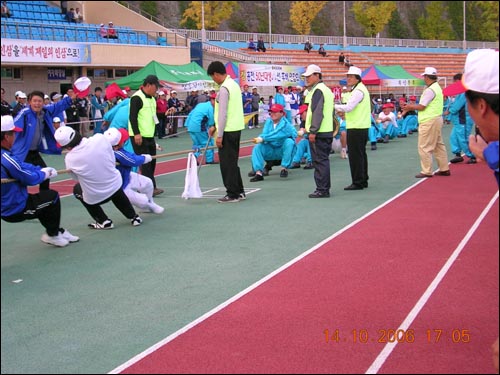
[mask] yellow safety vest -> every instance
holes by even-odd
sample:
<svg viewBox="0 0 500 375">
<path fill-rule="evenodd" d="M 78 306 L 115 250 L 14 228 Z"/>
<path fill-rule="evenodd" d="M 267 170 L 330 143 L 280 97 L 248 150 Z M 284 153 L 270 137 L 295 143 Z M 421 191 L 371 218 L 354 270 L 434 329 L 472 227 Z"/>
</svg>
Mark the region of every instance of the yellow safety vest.
<svg viewBox="0 0 500 375">
<path fill-rule="evenodd" d="M 229 100 L 227 106 L 227 118 L 225 127 L 224 132 L 231 132 L 243 130 L 245 126 L 243 110 L 243 105 L 241 97 L 241 92 L 240 88 L 236 82 L 228 75 L 224 81 L 221 86 L 226 88 L 229 93 Z M 214 115 L 215 125 L 218 130 L 218 122 L 219 104 L 216 100 L 214 108 Z"/>
<path fill-rule="evenodd" d="M 148 98 L 145 95 L 142 90 L 138 90 L 133 96 L 137 96 L 141 98 L 143 105 L 141 109 L 138 113 L 138 124 L 140 133 L 142 137 L 153 138 L 155 133 L 155 129 L 156 107 L 156 101 L 154 97 Z M 129 119 L 128 127 L 129 135 L 133 137 L 134 135 L 131 124 Z"/>
<path fill-rule="evenodd" d="M 434 92 L 435 96 L 433 100 L 422 110 L 418 110 L 418 122 L 423 123 L 435 118 L 442 116 L 443 110 L 443 97 L 442 90 L 440 86 L 437 81 L 436 81 L 424 90 L 423 96 L 426 90 L 430 89 Z"/>
<path fill-rule="evenodd" d="M 371 125 L 371 111 L 370 96 L 368 91 L 365 85 L 361 82 L 359 82 L 355 89 L 363 92 L 363 98 L 359 104 L 350 112 L 345 112 L 346 129 L 369 129 Z"/>
<path fill-rule="evenodd" d="M 323 94 L 324 98 L 323 119 L 318 133 L 333 133 L 334 100 L 334 96 L 332 92 L 323 82 L 320 82 L 314 86 L 308 94 L 305 99 L 305 104 L 309 105 L 316 90 L 320 90 Z M 312 111 L 308 111 L 307 113 L 305 126 L 306 132 L 309 132 L 312 120 Z"/>
</svg>

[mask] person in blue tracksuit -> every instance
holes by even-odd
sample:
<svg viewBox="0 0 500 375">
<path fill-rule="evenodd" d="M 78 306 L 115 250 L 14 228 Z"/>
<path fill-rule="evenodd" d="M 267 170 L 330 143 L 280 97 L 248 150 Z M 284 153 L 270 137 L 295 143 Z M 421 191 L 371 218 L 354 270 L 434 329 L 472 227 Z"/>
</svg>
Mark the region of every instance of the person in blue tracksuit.
<svg viewBox="0 0 500 375">
<path fill-rule="evenodd" d="M 292 164 L 292 158 L 296 149 L 295 140 L 297 136 L 297 132 L 285 116 L 284 106 L 279 104 L 273 104 L 269 111 L 271 117 L 265 122 L 263 131 L 258 137 L 254 138 L 255 145 L 252 151 L 252 163 L 253 169 L 256 173 L 249 182 L 264 181 L 263 172 L 266 160 L 281 160 L 281 168 L 280 177 L 284 178 L 288 177 L 288 169 Z"/>
<path fill-rule="evenodd" d="M 448 112 L 445 112 L 448 116 L 452 124 L 452 130 L 450 136 L 450 143 L 452 151 L 456 157 L 450 160 L 451 163 L 456 163 L 463 162 L 462 151 L 470 159 L 466 162 L 469 164 L 476 164 L 476 158 L 469 148 L 468 144 L 469 136 L 473 126 L 473 122 L 468 112 L 465 94 L 462 93 L 455 96 L 455 99 L 449 106 Z M 454 82 L 460 81 L 462 79 L 462 75 L 460 72 L 453 77 Z"/>
<path fill-rule="evenodd" d="M 304 137 L 296 144 L 296 151 L 293 157 L 291 169 L 295 169 L 300 168 L 300 162 L 303 157 L 306 161 L 306 164 L 303 169 L 313 169 L 312 160 L 312 156 L 310 148 L 310 144 L 308 140 L 307 133 L 305 133 L 305 121 L 307 113 L 308 105 L 304 104 L 299 107 L 298 113 L 301 119 L 300 129 L 297 136 Z"/>
<path fill-rule="evenodd" d="M 209 139 L 208 130 L 210 127 L 215 126 L 214 115 L 214 107 L 216 98 L 216 94 L 211 94 L 209 102 L 200 103 L 191 111 L 186 120 L 185 126 L 187 127 L 187 130 L 191 137 L 193 144 L 193 150 L 196 150 L 195 156 L 197 159 L 206 146 L 213 146 L 214 144 L 213 138 Z M 208 164 L 214 164 L 214 149 L 207 149 L 205 157 L 205 162 Z"/>
<path fill-rule="evenodd" d="M 41 157 L 40 152 L 50 154 L 61 154 L 61 148 L 58 147 L 54 137 L 53 118 L 72 105 L 74 99 L 76 99 L 76 94 L 73 93 L 55 104 L 44 105 L 44 93 L 40 91 L 34 91 L 28 95 L 28 105 L 24 108 L 15 116 L 14 120 L 15 126 L 24 130 L 17 135 L 12 147 L 11 152 L 20 160 L 43 168 L 47 166 L 45 162 Z M 49 180 L 47 179 L 40 184 L 40 190 L 49 189 Z"/>
<path fill-rule="evenodd" d="M 36 194 L 28 194 L 28 186 L 37 185 L 50 178 L 57 176 L 57 172 L 54 168 L 48 167 L 43 168 L 27 163 L 12 153 L 11 149 L 17 135 L 24 130 L 15 126 L 12 116 L 8 115 L 1 117 L 1 179 L 13 179 L 14 181 L 6 182 L 1 184 L 1 219 L 10 223 L 15 223 L 27 220 L 38 219 L 47 232 L 41 236 L 41 241 L 59 247 L 67 246 L 71 242 L 76 242 L 80 239 L 68 231 L 60 227 L 61 211 L 60 199 L 57 191 L 49 189 L 43 190 Z"/>
</svg>

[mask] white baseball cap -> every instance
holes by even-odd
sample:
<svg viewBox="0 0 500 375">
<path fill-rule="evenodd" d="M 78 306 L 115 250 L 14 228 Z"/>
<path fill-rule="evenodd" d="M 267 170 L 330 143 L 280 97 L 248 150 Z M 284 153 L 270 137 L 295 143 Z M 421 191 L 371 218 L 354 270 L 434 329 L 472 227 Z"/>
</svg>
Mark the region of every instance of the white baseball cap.
<svg viewBox="0 0 500 375">
<path fill-rule="evenodd" d="M 110 128 L 104 132 L 104 137 L 107 139 L 111 146 L 115 146 L 116 145 L 120 142 L 121 138 L 121 134 L 119 130 L 116 128 Z"/>
<path fill-rule="evenodd" d="M 27 97 L 26 93 L 22 92 L 18 95 L 18 98 L 25 99 L 27 99 Z"/>
<path fill-rule="evenodd" d="M 426 67 L 424 73 L 421 74 L 421 76 L 423 76 L 428 75 L 437 76 L 437 70 L 433 67 Z"/>
<path fill-rule="evenodd" d="M 312 64 L 308 66 L 306 70 L 302 75 L 303 76 L 308 77 L 312 75 L 313 74 L 317 73 L 321 73 L 321 68 L 318 66 L 314 64 Z"/>
<path fill-rule="evenodd" d="M 346 74 L 347 75 L 357 75 L 361 77 L 362 73 L 361 69 L 357 67 L 353 66 L 351 66 Z"/>
<path fill-rule="evenodd" d="M 343 86 L 342 89 L 345 90 L 348 88 L 345 86 Z"/>
<path fill-rule="evenodd" d="M 13 117 L 9 115 L 4 115 L 6 116 L 1 116 L 1 131 L 4 132 L 11 131 L 20 132 L 23 130 L 22 129 L 15 126 L 14 122 Z"/>
<path fill-rule="evenodd" d="M 69 144 L 73 139 L 74 138 L 76 133 L 74 129 L 69 126 L 61 126 L 55 131 L 54 135 L 55 139 L 59 145 L 63 147 Z"/>
<path fill-rule="evenodd" d="M 499 94 L 499 51 L 491 49 L 479 49 L 471 52 L 467 55 L 462 80 L 458 81 L 444 89 L 443 92 L 446 95 L 456 95 L 469 90 L 481 93 L 492 94 Z"/>
<path fill-rule="evenodd" d="M 59 117 L 54 117 L 53 120 L 53 124 L 55 122 L 59 122 L 60 124 L 61 120 Z"/>
<path fill-rule="evenodd" d="M 15 92 L 15 97 L 17 97 L 23 92 L 19 90 Z"/>
</svg>

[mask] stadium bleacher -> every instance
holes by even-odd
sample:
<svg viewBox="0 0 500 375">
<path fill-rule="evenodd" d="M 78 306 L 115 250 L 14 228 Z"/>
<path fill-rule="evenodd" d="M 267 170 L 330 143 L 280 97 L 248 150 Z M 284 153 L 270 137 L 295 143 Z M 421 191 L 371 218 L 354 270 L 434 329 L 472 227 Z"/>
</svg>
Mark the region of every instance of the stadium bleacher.
<svg viewBox="0 0 500 375">
<path fill-rule="evenodd" d="M 83 23 L 72 23 L 67 21 L 64 14 L 62 14 L 60 8 L 49 4 L 44 1 L 14 1 L 9 3 L 9 8 L 11 11 L 12 15 L 9 19 L 2 18 L 1 33 L 1 38 L 43 40 L 74 42 L 109 43 L 122 44 L 156 45 L 155 35 L 149 35 L 145 32 L 135 30 L 130 27 L 118 26 L 114 26 L 120 38 L 116 39 L 100 38 L 99 33 L 100 25 Z"/>
</svg>

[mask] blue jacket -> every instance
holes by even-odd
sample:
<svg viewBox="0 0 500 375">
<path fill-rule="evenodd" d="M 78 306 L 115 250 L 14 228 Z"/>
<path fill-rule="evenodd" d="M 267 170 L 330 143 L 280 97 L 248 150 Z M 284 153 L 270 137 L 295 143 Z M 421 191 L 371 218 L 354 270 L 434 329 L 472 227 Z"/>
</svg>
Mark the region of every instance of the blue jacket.
<svg viewBox="0 0 500 375">
<path fill-rule="evenodd" d="M 259 135 L 263 140 L 263 144 L 268 144 L 276 148 L 282 147 L 284 142 L 288 137 L 295 141 L 297 134 L 296 130 L 287 119 L 284 115 L 280 120 L 275 129 L 271 118 L 267 119 L 264 125 L 263 132 Z"/>
<path fill-rule="evenodd" d="M 37 115 L 28 105 L 16 115 L 14 121 L 15 125 L 24 131 L 18 132 L 11 150 L 12 154 L 24 161 L 30 148 L 35 132 L 37 124 Z M 43 116 L 45 124 L 43 130 L 42 139 L 38 147 L 38 151 L 49 154 L 61 154 L 61 148 L 57 147 L 57 143 L 54 137 L 55 130 L 52 122 L 53 118 L 72 105 L 72 100 L 69 96 L 56 103 L 43 106 Z"/>
<path fill-rule="evenodd" d="M 209 127 L 214 126 L 214 108 L 211 102 L 205 102 L 203 103 L 199 103 L 189 114 L 186 120 L 186 125 L 188 132 L 197 133 L 202 132 L 206 132 Z"/>
<path fill-rule="evenodd" d="M 25 208 L 28 195 L 27 186 L 37 185 L 44 181 L 46 176 L 40 167 L 21 161 L 19 157 L 14 156 L 9 150 L 1 149 L 1 179 L 14 179 L 17 181 L 1 184 L 1 217 L 10 216 L 22 212 Z"/>
<path fill-rule="evenodd" d="M 472 119 L 469 115 L 466 102 L 466 98 L 464 93 L 463 93 L 456 96 L 454 101 L 450 104 L 449 108 L 450 116 L 450 121 L 452 121 L 454 125 L 467 125 L 471 126 L 473 123 Z"/>
<path fill-rule="evenodd" d="M 132 167 L 137 167 L 145 163 L 145 157 L 141 155 L 136 155 L 138 154 L 128 152 L 123 147 L 118 150 L 114 150 L 116 160 L 119 164 L 117 168 L 122 176 L 122 188 L 125 189 L 128 185 L 130 181 L 130 175 Z"/>
</svg>

